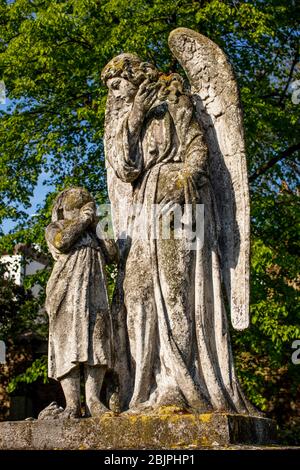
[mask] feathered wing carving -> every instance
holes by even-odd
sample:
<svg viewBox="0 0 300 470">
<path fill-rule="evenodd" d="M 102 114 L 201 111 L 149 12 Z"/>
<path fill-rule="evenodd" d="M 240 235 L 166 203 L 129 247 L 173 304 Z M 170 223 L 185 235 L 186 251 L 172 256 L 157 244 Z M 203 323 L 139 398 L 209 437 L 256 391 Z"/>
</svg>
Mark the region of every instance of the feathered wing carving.
<svg viewBox="0 0 300 470">
<path fill-rule="evenodd" d="M 169 47 L 185 71 L 189 80 L 197 117 L 201 123 L 206 135 L 209 152 L 210 176 L 216 199 L 221 223 L 220 248 L 223 278 L 231 311 L 231 320 L 234 328 L 240 330 L 247 328 L 249 324 L 249 261 L 250 239 L 249 196 L 242 115 L 237 84 L 232 68 L 222 50 L 212 41 L 206 37 L 194 31 L 184 28 L 179 28 L 171 32 L 169 39 Z"/>
</svg>

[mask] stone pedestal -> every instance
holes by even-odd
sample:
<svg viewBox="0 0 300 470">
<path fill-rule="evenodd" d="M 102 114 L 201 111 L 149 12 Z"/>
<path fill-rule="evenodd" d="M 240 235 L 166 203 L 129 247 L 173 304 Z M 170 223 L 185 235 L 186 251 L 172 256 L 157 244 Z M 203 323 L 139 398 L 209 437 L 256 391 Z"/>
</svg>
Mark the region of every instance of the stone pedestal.
<svg viewBox="0 0 300 470">
<path fill-rule="evenodd" d="M 264 445 L 274 443 L 275 435 L 275 423 L 271 420 L 259 417 L 218 413 L 214 413 L 195 415 L 166 412 L 155 415 L 105 415 L 101 417 L 73 420 L 63 420 L 7 422 L 0 423 L 0 449 L 62 449 L 66 450 L 77 449 L 193 449 L 224 447 L 236 444 L 253 445 Z"/>
</svg>

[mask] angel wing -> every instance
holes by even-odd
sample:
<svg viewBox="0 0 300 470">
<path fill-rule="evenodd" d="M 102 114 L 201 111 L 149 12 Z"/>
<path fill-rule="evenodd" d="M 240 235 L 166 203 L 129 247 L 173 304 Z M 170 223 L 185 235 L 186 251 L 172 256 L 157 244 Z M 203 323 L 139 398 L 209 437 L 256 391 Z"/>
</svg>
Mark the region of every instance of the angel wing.
<svg viewBox="0 0 300 470">
<path fill-rule="evenodd" d="M 206 135 L 209 152 L 210 175 L 216 198 L 221 224 L 220 248 L 222 268 L 222 274 L 230 307 L 232 324 L 235 329 L 241 330 L 247 328 L 249 324 L 249 268 L 250 234 L 249 196 L 242 115 L 237 85 L 232 68 L 222 50 L 212 41 L 206 37 L 192 30 L 184 28 L 179 28 L 171 32 L 169 39 L 169 47 L 185 71 L 189 80 L 197 117 L 201 123 Z"/>
</svg>

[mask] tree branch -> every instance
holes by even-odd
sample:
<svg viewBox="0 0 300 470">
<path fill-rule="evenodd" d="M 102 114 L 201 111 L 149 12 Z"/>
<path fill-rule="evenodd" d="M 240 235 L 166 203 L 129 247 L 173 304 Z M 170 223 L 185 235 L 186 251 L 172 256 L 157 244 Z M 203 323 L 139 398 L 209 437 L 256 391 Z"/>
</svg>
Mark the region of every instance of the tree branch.
<svg viewBox="0 0 300 470">
<path fill-rule="evenodd" d="M 264 164 L 256 170 L 255 171 L 251 176 L 250 174 L 249 181 L 251 182 L 255 180 L 259 177 L 264 174 L 276 164 L 280 161 L 291 156 L 293 153 L 300 150 L 300 143 L 299 143 L 289 147 L 285 150 L 272 158 L 266 163 Z"/>
<path fill-rule="evenodd" d="M 47 255 L 39 251 L 31 245 L 26 244 L 22 243 L 20 243 L 15 246 L 14 250 L 14 254 L 17 254 L 22 253 L 25 257 L 33 260 L 42 264 L 46 266 L 48 266 L 51 260 L 50 256 Z"/>
<path fill-rule="evenodd" d="M 292 62 L 289 74 L 288 79 L 284 88 L 281 96 L 279 102 L 279 104 L 282 104 L 293 76 L 293 73 L 296 66 L 297 65 L 299 56 L 298 49 L 299 48 L 298 43 L 296 45 L 294 57 Z"/>
</svg>

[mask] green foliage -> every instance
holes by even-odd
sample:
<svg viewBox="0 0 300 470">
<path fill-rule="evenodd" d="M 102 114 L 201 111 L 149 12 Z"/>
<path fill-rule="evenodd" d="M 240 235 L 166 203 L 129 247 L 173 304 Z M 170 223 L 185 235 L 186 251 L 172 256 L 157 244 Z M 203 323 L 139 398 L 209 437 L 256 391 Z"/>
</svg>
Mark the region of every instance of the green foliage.
<svg viewBox="0 0 300 470">
<path fill-rule="evenodd" d="M 0 263 L 0 339 L 5 341 L 28 328 L 30 321 L 30 315 L 26 312 L 24 310 L 28 304 L 32 301 L 32 297 L 31 293 L 25 290 L 23 286 L 16 285 L 13 279 L 7 279 L 4 272 L 7 271 L 7 263 Z"/>
<path fill-rule="evenodd" d="M 252 204 L 252 325 L 249 331 L 241 333 L 233 332 L 235 351 L 240 377 L 250 398 L 258 407 L 283 420 L 300 412 L 294 405 L 299 397 L 300 367 L 291 363 L 291 343 L 294 338 L 300 338 L 298 298 L 299 286 L 299 206 L 297 202 L 299 187 L 299 129 L 300 107 L 291 101 L 291 84 L 299 78 L 299 7 L 296 2 L 281 0 L 76 0 L 10 1 L 0 0 L 0 79 L 5 80 L 9 101 L 8 109 L 0 112 L 0 224 L 6 217 L 19 222 L 13 233 L 0 237 L 0 252 L 11 252 L 15 243 L 38 243 L 45 251 L 44 230 L 50 219 L 51 204 L 57 191 L 73 184 L 86 186 L 100 203 L 107 199 L 102 138 L 106 92 L 100 80 L 101 68 L 115 55 L 123 51 L 135 52 L 165 71 L 178 69 L 178 65 L 171 55 L 167 45 L 168 34 L 172 29 L 182 26 L 194 29 L 208 36 L 224 49 L 234 66 L 240 89 L 244 115 Z M 54 188 L 40 204 L 37 217 L 28 220 L 26 210 L 40 175 Z M 44 286 L 48 273 L 40 273 L 40 284 Z M 23 315 L 30 317 L 30 308 Z"/>
<path fill-rule="evenodd" d="M 35 382 L 40 379 L 45 385 L 48 381 L 47 370 L 47 357 L 43 355 L 43 357 L 35 360 L 29 368 L 27 368 L 25 372 L 17 376 L 11 380 L 8 384 L 7 388 L 7 392 L 11 394 L 17 390 L 19 384 L 31 384 Z"/>
<path fill-rule="evenodd" d="M 108 285 L 108 294 L 110 302 L 112 301 L 115 284 L 116 279 L 117 275 L 117 266 L 116 264 L 106 265 L 106 270 Z"/>
<path fill-rule="evenodd" d="M 44 301 L 45 293 L 44 288 L 50 271 L 45 270 L 32 276 L 28 276 L 25 281 L 24 285 L 20 286 L 15 283 L 13 278 L 7 278 L 5 273 L 8 269 L 8 263 L 4 263 L 0 262 L 0 339 L 6 342 L 14 339 L 24 332 L 33 331 L 37 334 L 45 337 L 47 334 L 47 326 L 45 321 L 37 322 L 41 307 Z M 42 288 L 39 295 L 35 298 L 31 292 L 31 287 L 39 284 Z M 9 262 L 10 270 L 12 265 Z"/>
</svg>

